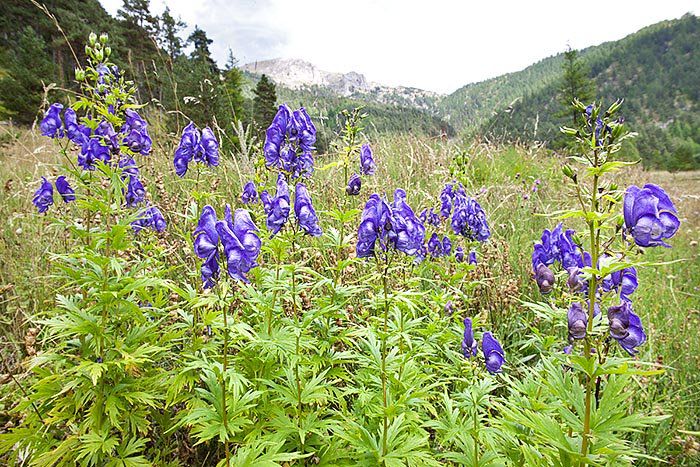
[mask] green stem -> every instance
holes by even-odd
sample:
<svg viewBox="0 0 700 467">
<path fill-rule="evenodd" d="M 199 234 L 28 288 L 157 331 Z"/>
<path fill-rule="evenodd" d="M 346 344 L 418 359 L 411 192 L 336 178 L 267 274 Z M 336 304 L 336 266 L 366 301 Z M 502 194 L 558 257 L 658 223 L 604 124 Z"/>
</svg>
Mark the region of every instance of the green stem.
<svg viewBox="0 0 700 467">
<path fill-rule="evenodd" d="M 389 265 L 387 260 L 383 275 L 384 306 L 383 315 L 383 330 L 381 346 L 381 378 L 382 386 L 383 408 L 383 423 L 382 446 L 382 457 L 387 454 L 387 437 L 388 433 L 387 402 L 387 384 L 386 361 L 387 336 L 388 330 L 388 312 L 389 308 L 388 303 L 388 271 Z"/>
<path fill-rule="evenodd" d="M 295 275 L 296 266 L 293 264 L 291 277 L 292 281 L 292 303 L 293 313 L 295 317 L 297 326 L 296 334 L 295 353 L 295 376 L 297 391 L 297 420 L 298 428 L 301 429 L 302 407 L 302 401 L 301 396 L 302 392 L 300 376 L 300 360 L 301 350 L 300 346 L 301 328 L 301 320 L 300 315 L 297 309 L 296 300 L 296 273 Z M 296 230 L 295 228 L 292 238 L 292 261 L 294 261 L 296 254 Z M 304 452 L 304 444 L 302 441 L 301 446 L 301 451 Z"/>
<path fill-rule="evenodd" d="M 224 426 L 226 432 L 226 436 L 224 440 L 224 444 L 226 461 L 226 465 L 230 466 L 230 455 L 228 437 L 228 425 L 227 402 L 226 398 L 227 388 L 226 380 L 228 365 L 227 355 L 228 349 L 228 334 L 227 311 L 225 306 L 222 307 L 224 328 L 223 343 L 223 366 L 221 383 L 222 389 L 222 414 Z"/>
</svg>

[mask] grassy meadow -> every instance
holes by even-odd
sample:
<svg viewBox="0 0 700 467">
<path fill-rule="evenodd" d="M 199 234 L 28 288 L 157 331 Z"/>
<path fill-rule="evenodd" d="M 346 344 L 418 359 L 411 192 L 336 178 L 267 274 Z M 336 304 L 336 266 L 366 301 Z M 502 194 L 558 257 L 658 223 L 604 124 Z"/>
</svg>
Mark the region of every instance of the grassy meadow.
<svg viewBox="0 0 700 467">
<path fill-rule="evenodd" d="M 459 353 L 461 316 L 478 316 L 491 323 L 507 354 L 508 365 L 503 372 L 515 379 L 524 378 L 541 352 L 553 352 L 566 346 L 566 323 L 549 322 L 527 304 L 543 300 L 531 275 L 531 253 L 544 228 L 553 228 L 558 221 L 547 214 L 571 206 L 575 199 L 560 172 L 566 158 L 536 146 L 496 146 L 468 141 L 408 136 L 380 136 L 371 140 L 378 171 L 374 177 L 364 177 L 360 196 L 346 197 L 342 170 L 328 165 L 338 157 L 334 151 L 316 157 L 316 172 L 308 186 L 326 236 L 334 232 L 329 212 L 341 205 L 361 210 L 370 193 L 404 188 L 416 213 L 433 205 L 445 182 L 458 178 L 479 201 L 487 215 L 493 235 L 479 252 L 479 264 L 470 276 L 476 280 L 463 296 L 450 297 L 449 290 L 432 287 L 416 313 L 419 317 L 441 316 L 447 300 L 455 301 L 451 327 L 455 339 L 441 344 Z M 617 174 L 619 187 L 652 182 L 664 187 L 676 205 L 682 224 L 669 249 L 646 249 L 646 260 L 663 264 L 641 268 L 634 307 L 644 323 L 649 340 L 640 348 L 639 359 L 665 371 L 659 376 L 635 376 L 630 407 L 648 414 L 669 416 L 657 424 L 629 435 L 636 445 L 655 458 L 637 461 L 642 464 L 698 465 L 700 461 L 700 215 L 700 172 L 649 172 L 633 166 Z M 57 149 L 56 142 L 32 130 L 1 126 L 0 169 L 0 351 L 3 359 L 0 371 L 0 434 L 19 424 L 22 415 L 13 410 L 24 397 L 17 384 L 25 386 L 33 379 L 28 363 L 52 344 L 44 330 L 46 314 L 55 306 L 56 294 L 66 293 L 55 278 L 54 254 L 69 251 L 74 245 L 67 230 L 52 221 L 52 217 L 80 217 L 75 203 L 65 205 L 58 200 L 47 215 L 38 215 L 31 201 L 42 175 L 59 175 L 58 164 L 66 162 Z M 149 119 L 154 146 L 152 154 L 139 160 L 150 200 L 160 207 L 170 227 L 156 236 L 153 245 L 140 253 L 164 264 L 165 277 L 197 289 L 200 285 L 198 260 L 192 253 L 192 235 L 203 204 L 242 206 L 239 198 L 244 183 L 263 173 L 252 158 L 223 153 L 218 169 L 192 169 L 185 181 L 175 176 L 171 158 L 179 137 L 165 133 L 153 116 Z M 334 253 L 317 253 L 309 259 L 313 270 L 326 271 L 337 261 Z M 359 261 L 342 270 L 344 283 L 362 287 Z M 340 326 L 352 329 L 354 320 L 364 320 L 360 305 L 366 298 L 360 294 L 352 318 Z M 176 296 L 168 309 L 173 321 L 180 319 Z M 264 225 L 264 214 L 259 206 L 252 211 L 257 225 Z M 437 280 L 445 263 L 436 263 L 434 277 L 424 276 L 425 281 Z M 271 267 L 271 254 L 260 256 L 261 270 Z M 580 220 L 566 220 L 567 227 L 584 230 Z M 346 228 L 354 236 L 358 219 Z M 345 254 L 354 256 L 354 238 Z M 458 460 L 443 460 L 446 464 L 461 465 Z"/>
</svg>

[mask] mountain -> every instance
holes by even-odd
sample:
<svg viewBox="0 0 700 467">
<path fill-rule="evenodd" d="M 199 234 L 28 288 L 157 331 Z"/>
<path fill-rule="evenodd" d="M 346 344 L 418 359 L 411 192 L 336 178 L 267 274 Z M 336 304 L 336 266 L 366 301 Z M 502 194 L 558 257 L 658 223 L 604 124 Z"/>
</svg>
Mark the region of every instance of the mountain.
<svg viewBox="0 0 700 467">
<path fill-rule="evenodd" d="M 298 59 L 286 59 L 278 58 L 245 64 L 241 68 L 245 71 L 255 75 L 265 74 L 276 83 L 292 90 L 315 89 L 323 88 L 331 93 L 340 97 L 349 98 L 390 105 L 418 108 L 424 110 L 434 111 L 436 102 L 440 99 L 441 95 L 437 93 L 416 88 L 400 86 L 396 87 L 386 86 L 368 81 L 364 75 L 353 71 L 345 73 L 331 72 L 320 69 L 310 62 Z"/>
</svg>

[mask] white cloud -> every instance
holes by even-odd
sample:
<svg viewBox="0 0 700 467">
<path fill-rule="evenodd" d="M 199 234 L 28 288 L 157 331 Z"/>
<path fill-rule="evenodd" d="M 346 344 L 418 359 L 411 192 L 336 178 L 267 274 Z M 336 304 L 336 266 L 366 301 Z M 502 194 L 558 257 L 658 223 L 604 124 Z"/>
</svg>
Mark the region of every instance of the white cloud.
<svg viewBox="0 0 700 467">
<path fill-rule="evenodd" d="M 521 69 L 536 61 L 564 50 L 569 43 L 575 49 L 621 38 L 643 27 L 664 19 L 676 18 L 698 8 L 695 1 L 681 0 L 670 2 L 611 1 L 596 4 L 547 0 L 535 1 L 359 0 L 345 1 L 323 0 L 152 0 L 152 11 L 160 13 L 166 4 L 192 28 L 197 23 L 214 40 L 212 51 L 219 62 L 225 62 L 229 46 L 242 63 L 263 59 L 281 57 L 305 59 L 329 71 L 359 71 L 371 80 L 390 85 L 406 85 L 448 93 L 465 84 Z M 121 4 L 121 0 L 100 0 L 110 13 L 115 14 Z"/>
</svg>

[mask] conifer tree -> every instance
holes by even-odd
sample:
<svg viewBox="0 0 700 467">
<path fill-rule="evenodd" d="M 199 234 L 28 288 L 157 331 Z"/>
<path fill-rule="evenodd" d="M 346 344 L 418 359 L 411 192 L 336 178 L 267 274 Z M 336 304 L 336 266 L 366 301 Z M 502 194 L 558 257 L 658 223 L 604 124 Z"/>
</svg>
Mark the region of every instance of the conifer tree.
<svg viewBox="0 0 700 467">
<path fill-rule="evenodd" d="M 183 45 L 182 40 L 178 35 L 180 31 L 186 27 L 186 23 L 179 18 L 176 19 L 171 15 L 169 7 L 166 7 L 159 20 L 158 43 L 167 53 L 171 60 L 174 60 L 181 55 Z"/>
<path fill-rule="evenodd" d="M 595 93 L 594 83 L 589 77 L 589 72 L 588 68 L 579 57 L 577 51 L 569 46 L 564 54 L 564 61 L 562 66 L 563 74 L 562 81 L 559 90 L 559 100 L 562 107 L 561 117 L 571 116 L 571 123 L 575 129 L 578 125 L 579 113 L 571 106 L 575 98 L 585 103 L 589 103 L 594 99 Z"/>
<path fill-rule="evenodd" d="M 261 131 L 269 125 L 277 112 L 276 105 L 277 98 L 275 85 L 264 73 L 258 82 L 254 92 L 255 96 L 253 102 L 253 120 L 256 127 Z"/>
</svg>

